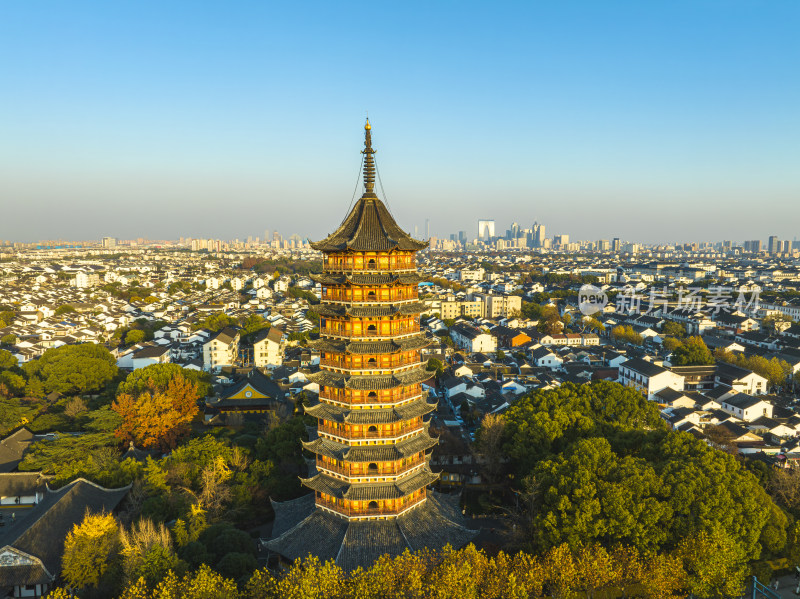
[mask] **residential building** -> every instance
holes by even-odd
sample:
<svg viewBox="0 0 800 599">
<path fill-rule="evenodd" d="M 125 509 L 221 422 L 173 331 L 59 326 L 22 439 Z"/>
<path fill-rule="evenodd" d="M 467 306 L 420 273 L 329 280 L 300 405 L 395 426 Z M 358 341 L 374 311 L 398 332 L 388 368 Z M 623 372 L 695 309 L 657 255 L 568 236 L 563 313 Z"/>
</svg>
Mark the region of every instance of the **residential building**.
<svg viewBox="0 0 800 599">
<path fill-rule="evenodd" d="M 650 400 L 657 400 L 657 394 L 668 387 L 681 392 L 684 387 L 684 377 L 653 363 L 640 358 L 635 358 L 622 363 L 619 369 L 619 376 L 618 381 L 623 385 L 635 388 Z"/>
<path fill-rule="evenodd" d="M 229 326 L 223 329 L 214 335 L 203 344 L 203 368 L 208 371 L 217 370 L 225 366 L 232 366 L 237 362 L 240 337 L 238 329 Z"/>
</svg>

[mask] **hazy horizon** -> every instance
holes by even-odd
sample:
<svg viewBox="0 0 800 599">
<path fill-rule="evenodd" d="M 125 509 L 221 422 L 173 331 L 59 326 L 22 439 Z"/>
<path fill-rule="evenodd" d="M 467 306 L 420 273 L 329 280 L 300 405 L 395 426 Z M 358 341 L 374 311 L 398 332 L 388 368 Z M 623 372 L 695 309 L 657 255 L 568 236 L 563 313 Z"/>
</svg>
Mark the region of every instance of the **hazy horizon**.
<svg viewBox="0 0 800 599">
<path fill-rule="evenodd" d="M 535 220 L 546 225 L 548 235 L 569 234 L 572 239 L 621 238 L 644 243 L 794 238 L 800 218 L 800 79 L 799 4 L 786 0 L 766 4 L 753 1 L 509 3 L 499 6 L 480 3 L 329 4 L 195 3 L 8 2 L 0 8 L 0 49 L 5 57 L 0 105 L 0 192 L 5 210 L 0 240 L 147 238 L 153 239 L 262 237 L 265 229 L 320 239 L 340 222 L 351 199 L 360 162 L 364 118 L 369 110 L 380 173 L 390 207 L 401 226 L 412 232 L 429 218 L 431 234 L 442 237 L 463 230 L 476 237 L 478 219 L 493 218 L 501 235 L 514 220 L 527 229 Z"/>
</svg>

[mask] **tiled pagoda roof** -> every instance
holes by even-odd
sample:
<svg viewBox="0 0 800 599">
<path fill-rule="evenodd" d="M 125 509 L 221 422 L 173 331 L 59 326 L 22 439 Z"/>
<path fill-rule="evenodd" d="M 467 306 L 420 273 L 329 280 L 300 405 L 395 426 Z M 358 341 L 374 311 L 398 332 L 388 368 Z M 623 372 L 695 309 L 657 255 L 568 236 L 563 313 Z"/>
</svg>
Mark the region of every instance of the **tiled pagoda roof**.
<svg viewBox="0 0 800 599">
<path fill-rule="evenodd" d="M 426 415 L 435 409 L 437 403 L 429 403 L 422 397 L 410 403 L 391 408 L 379 409 L 357 409 L 353 410 L 322 402 L 305 407 L 306 413 L 314 417 L 336 422 L 355 424 L 387 424 L 410 419 Z"/>
<path fill-rule="evenodd" d="M 399 442 L 394 444 L 380 445 L 350 446 L 327 439 L 319 438 L 313 441 L 303 443 L 304 449 L 320 455 L 341 461 L 360 462 L 393 461 L 408 457 L 427 450 L 431 448 L 437 444 L 437 439 L 430 437 L 425 426 L 426 433 Z"/>
<path fill-rule="evenodd" d="M 301 479 L 304 485 L 316 491 L 338 498 L 347 499 L 353 501 L 370 501 L 375 500 L 398 499 L 426 486 L 438 480 L 438 474 L 432 473 L 427 466 L 416 473 L 393 482 L 350 483 L 328 475 L 320 473 L 309 479 Z"/>
<path fill-rule="evenodd" d="M 369 391 L 374 390 L 381 390 L 421 383 L 433 377 L 434 373 L 420 368 L 389 375 L 349 375 L 328 371 L 321 371 L 308 375 L 309 381 L 329 387 Z"/>
<path fill-rule="evenodd" d="M 314 554 L 322 560 L 333 560 L 348 573 L 360 567 L 370 567 L 381 555 L 397 556 L 407 549 L 414 551 L 426 548 L 441 550 L 447 545 L 457 548 L 465 545 L 475 538 L 477 531 L 468 528 L 458 506 L 459 496 L 429 492 L 425 502 L 394 519 L 375 521 L 351 521 L 330 512 L 313 509 L 310 501 L 294 500 L 297 504 L 285 506 L 285 511 L 276 504 L 276 526 L 272 541 L 261 541 L 266 548 L 292 560 Z M 283 524 L 284 514 L 288 522 Z M 303 509 L 307 510 L 303 518 Z"/>
</svg>

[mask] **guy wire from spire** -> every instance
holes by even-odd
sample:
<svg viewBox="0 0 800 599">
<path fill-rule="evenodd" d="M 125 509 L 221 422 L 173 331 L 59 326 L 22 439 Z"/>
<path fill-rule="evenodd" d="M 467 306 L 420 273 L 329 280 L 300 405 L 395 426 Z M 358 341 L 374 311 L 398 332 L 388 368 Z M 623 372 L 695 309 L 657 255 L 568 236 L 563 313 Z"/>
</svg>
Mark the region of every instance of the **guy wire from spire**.
<svg viewBox="0 0 800 599">
<path fill-rule="evenodd" d="M 374 161 L 377 176 L 383 198 L 390 213 L 392 212 L 390 204 L 387 196 L 383 187 L 378 165 L 377 166 L 377 161 Z"/>
<path fill-rule="evenodd" d="M 361 174 L 363 166 L 364 157 L 362 153 L 362 160 L 357 172 L 357 176 L 353 194 L 350 202 L 343 218 L 340 223 L 340 227 L 348 217 L 356 196 L 358 192 L 358 187 L 361 180 Z"/>
</svg>

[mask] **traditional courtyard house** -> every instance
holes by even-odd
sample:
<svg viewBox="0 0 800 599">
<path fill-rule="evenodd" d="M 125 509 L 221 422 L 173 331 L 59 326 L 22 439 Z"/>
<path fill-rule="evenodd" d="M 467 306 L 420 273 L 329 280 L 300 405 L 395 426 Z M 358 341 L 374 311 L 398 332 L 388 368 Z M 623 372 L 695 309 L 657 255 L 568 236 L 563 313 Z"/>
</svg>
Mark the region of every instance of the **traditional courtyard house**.
<svg viewBox="0 0 800 599">
<path fill-rule="evenodd" d="M 146 367 L 155 364 L 163 364 L 171 362 L 171 355 L 170 348 L 165 346 L 149 346 L 140 349 L 133 352 L 131 363 L 134 370 Z"/>
<path fill-rule="evenodd" d="M 470 353 L 479 352 L 492 352 L 497 350 L 497 339 L 493 336 L 470 324 L 462 322 L 457 322 L 450 329 L 450 334 L 456 346 Z"/>
<path fill-rule="evenodd" d="M 684 377 L 669 370 L 640 358 L 635 358 L 624 362 L 619 368 L 619 383 L 635 388 L 650 400 L 657 400 L 657 393 L 668 387 L 682 392 L 684 386 Z"/>
<path fill-rule="evenodd" d="M 725 363 L 721 362 L 717 364 L 715 376 L 715 381 L 718 386 L 728 387 L 737 392 L 753 395 L 762 395 L 768 392 L 768 383 L 767 379 L 749 370 Z"/>
<path fill-rule="evenodd" d="M 772 403 L 761 398 L 756 397 L 743 393 L 738 393 L 720 401 L 722 410 L 741 420 L 748 422 L 754 421 L 762 417 L 772 418 L 773 412 L 773 407 Z"/>
<path fill-rule="evenodd" d="M 313 497 L 275 505 L 274 539 L 264 545 L 291 560 L 312 553 L 323 560 L 331 559 L 347 571 L 370 564 L 381 554 L 399 555 L 406 549 L 441 548 L 447 543 L 458 547 L 469 541 L 475 533 L 454 522 L 460 518 L 451 505 L 426 489 L 438 478 L 429 468 L 429 451 L 435 444 L 424 418 L 436 405 L 428 402 L 420 386 L 433 375 L 426 370 L 419 351 L 429 343 L 420 329 L 419 319 L 424 307 L 419 301 L 414 254 L 428 245 L 412 238 L 400 228 L 374 192 L 375 170 L 370 127 L 367 123 L 364 156 L 364 194 L 333 235 L 311 246 L 323 253 L 323 274 L 315 279 L 322 285 L 322 294 L 319 349 L 321 353 L 320 371 L 309 377 L 319 385 L 319 400 L 306 408 L 307 414 L 318 419 L 316 438 L 303 446 L 316 455 L 315 468 L 303 484 L 313 491 Z"/>
</svg>

